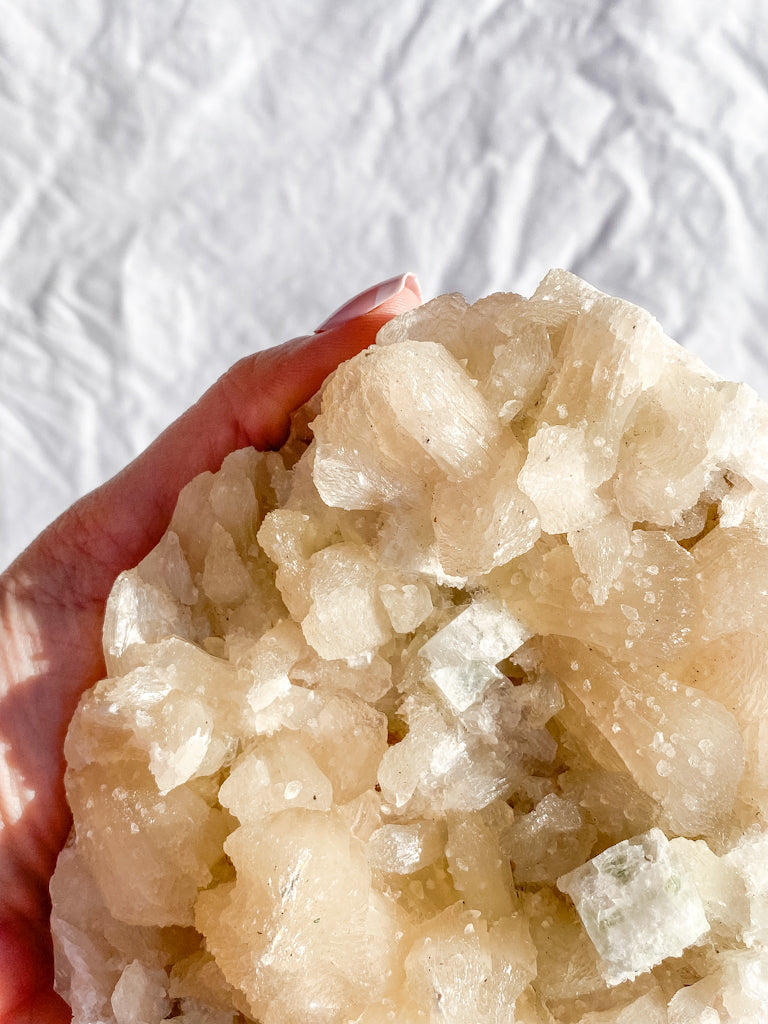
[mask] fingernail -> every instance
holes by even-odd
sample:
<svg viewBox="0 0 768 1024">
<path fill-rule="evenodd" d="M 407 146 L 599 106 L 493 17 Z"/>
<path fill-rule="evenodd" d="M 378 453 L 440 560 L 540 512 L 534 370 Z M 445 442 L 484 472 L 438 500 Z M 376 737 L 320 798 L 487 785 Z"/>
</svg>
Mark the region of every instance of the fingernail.
<svg viewBox="0 0 768 1024">
<path fill-rule="evenodd" d="M 413 291 L 420 297 L 421 293 L 418 281 L 415 275 L 411 273 L 405 273 L 373 286 L 362 292 L 344 304 L 327 318 L 313 333 L 317 334 L 338 327 L 355 318 L 369 312 L 407 288 Z"/>
</svg>

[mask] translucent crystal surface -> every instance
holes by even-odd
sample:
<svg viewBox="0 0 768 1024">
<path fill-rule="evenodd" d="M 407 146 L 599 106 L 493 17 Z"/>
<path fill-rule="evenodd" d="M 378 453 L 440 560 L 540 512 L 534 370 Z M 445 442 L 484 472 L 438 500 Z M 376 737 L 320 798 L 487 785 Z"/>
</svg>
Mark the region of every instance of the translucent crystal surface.
<svg viewBox="0 0 768 1024">
<path fill-rule="evenodd" d="M 117 578 L 105 613 L 104 648 L 108 677 L 83 696 L 68 733 L 66 787 L 75 825 L 51 883 L 57 985 L 81 1024 L 615 1024 L 764 1024 L 768 983 L 768 411 L 747 386 L 722 381 L 670 340 L 650 315 L 561 271 L 550 272 L 531 297 L 498 293 L 470 305 L 459 295 L 442 296 L 384 325 L 375 346 L 343 365 L 299 416 L 282 452 L 241 450 L 184 488 L 165 537 L 139 565 Z"/>
<path fill-rule="evenodd" d="M 558 887 L 572 898 L 587 931 L 604 963 L 603 974 L 611 985 L 633 978 L 669 957 L 679 957 L 687 947 L 703 937 L 709 928 L 702 901 L 694 880 L 681 866 L 664 834 L 657 828 L 620 843 L 558 879 Z"/>
</svg>

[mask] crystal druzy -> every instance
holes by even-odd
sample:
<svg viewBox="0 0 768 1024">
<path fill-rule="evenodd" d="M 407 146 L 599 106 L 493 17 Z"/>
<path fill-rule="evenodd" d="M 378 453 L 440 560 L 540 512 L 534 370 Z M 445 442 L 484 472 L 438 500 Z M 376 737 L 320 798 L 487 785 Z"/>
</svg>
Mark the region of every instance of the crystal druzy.
<svg viewBox="0 0 768 1024">
<path fill-rule="evenodd" d="M 108 677 L 83 696 L 66 740 L 66 787 L 75 825 L 52 882 L 58 989 L 71 1004 L 76 1024 L 237 1024 L 428 1024 L 759 1024 L 768 999 L 768 411 L 748 386 L 725 382 L 667 337 L 651 315 L 562 271 L 552 271 L 530 299 L 497 293 L 472 304 L 447 294 L 386 324 L 374 346 L 341 366 L 296 421 L 281 452 L 238 451 L 185 487 L 165 536 L 148 558 L 116 580 L 105 615 L 104 646 Z"/>
</svg>

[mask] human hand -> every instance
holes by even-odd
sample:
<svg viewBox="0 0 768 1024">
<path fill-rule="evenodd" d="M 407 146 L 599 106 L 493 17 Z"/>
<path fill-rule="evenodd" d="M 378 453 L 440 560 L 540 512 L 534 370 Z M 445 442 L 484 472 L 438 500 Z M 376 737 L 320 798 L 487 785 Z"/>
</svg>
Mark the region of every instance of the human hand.
<svg viewBox="0 0 768 1024">
<path fill-rule="evenodd" d="M 363 292 L 326 321 L 316 333 L 240 360 L 131 464 L 110 481 L 76 503 L 38 537 L 0 577 L 0 1024 L 63 1024 L 72 1020 L 68 1006 L 54 992 L 48 884 L 71 824 L 63 787 L 63 743 L 67 727 L 82 692 L 105 674 L 100 634 L 105 603 L 117 574 L 139 562 L 159 540 L 169 521 L 180 489 L 199 472 L 217 469 L 227 453 L 250 444 L 260 449 L 277 448 L 287 436 L 291 412 L 315 393 L 326 376 L 340 363 L 372 343 L 381 325 L 422 301 L 415 277 L 405 275 Z"/>
</svg>

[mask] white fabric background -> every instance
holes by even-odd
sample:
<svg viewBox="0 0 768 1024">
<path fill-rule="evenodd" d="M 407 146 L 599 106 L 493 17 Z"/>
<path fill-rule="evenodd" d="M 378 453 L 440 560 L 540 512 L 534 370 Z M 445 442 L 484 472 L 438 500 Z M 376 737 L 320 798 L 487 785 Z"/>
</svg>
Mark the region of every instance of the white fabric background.
<svg viewBox="0 0 768 1024">
<path fill-rule="evenodd" d="M 755 0 L 271 0 L 5 0 L 0 17 L 0 564 L 4 565 L 57 513 L 128 461 L 233 361 L 247 352 L 311 330 L 346 297 L 405 269 L 418 271 L 426 297 L 451 289 L 473 298 L 499 288 L 529 293 L 549 266 L 563 266 L 654 311 L 669 332 L 725 375 L 747 380 L 768 398 L 768 289 L 768 6 Z"/>
</svg>

